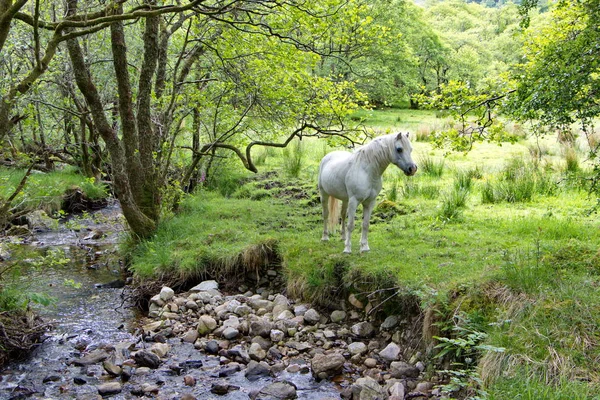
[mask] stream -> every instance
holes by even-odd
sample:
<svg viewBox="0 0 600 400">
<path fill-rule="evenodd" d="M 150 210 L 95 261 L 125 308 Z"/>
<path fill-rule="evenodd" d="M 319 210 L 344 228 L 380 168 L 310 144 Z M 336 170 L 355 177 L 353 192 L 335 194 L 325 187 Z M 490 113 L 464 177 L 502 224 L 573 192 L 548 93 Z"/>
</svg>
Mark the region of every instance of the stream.
<svg viewBox="0 0 600 400">
<path fill-rule="evenodd" d="M 35 232 L 33 239 L 19 244 L 11 257 L 24 265 L 23 283 L 52 298 L 50 306 L 34 305 L 35 309 L 45 321 L 52 322 L 54 328 L 48 331 L 46 340 L 25 360 L 9 363 L 0 373 L 0 399 L 100 399 L 98 386 L 115 379 L 106 373 L 101 363 L 81 366 L 72 362 L 86 354 L 103 349 L 118 349 L 126 355 L 133 345 L 145 346 L 139 334 L 142 315 L 123 298 L 123 289 L 115 286 L 122 286 L 123 268 L 116 249 L 123 232 L 123 220 L 118 204 L 113 203 L 101 210 L 72 217 L 51 228 Z M 112 399 L 146 398 L 179 399 L 187 394 L 189 399 L 248 399 L 267 384 L 281 380 L 292 382 L 297 388 L 297 399 L 340 399 L 339 390 L 330 382 L 317 383 L 310 374 L 291 374 L 285 371 L 274 377 L 267 377 L 252 381 L 246 380 L 243 370 L 220 378 L 217 370 L 221 367 L 219 357 L 207 355 L 190 344 L 177 339 L 169 339 L 171 349 L 161 368 L 138 374 L 134 372 L 128 381 L 123 381 L 122 393 L 106 396 Z M 223 395 L 211 394 L 211 388 L 216 384 L 223 384 L 240 388 Z M 192 376 L 196 383 L 187 386 L 182 375 Z"/>
</svg>

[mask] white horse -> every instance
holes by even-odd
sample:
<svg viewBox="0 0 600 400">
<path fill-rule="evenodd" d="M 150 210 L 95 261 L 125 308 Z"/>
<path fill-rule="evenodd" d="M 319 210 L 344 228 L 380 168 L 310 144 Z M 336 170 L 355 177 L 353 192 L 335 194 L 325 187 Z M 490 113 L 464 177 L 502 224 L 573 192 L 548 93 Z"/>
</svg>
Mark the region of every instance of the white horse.
<svg viewBox="0 0 600 400">
<path fill-rule="evenodd" d="M 377 197 L 382 188 L 382 175 L 390 163 L 394 164 L 408 176 L 414 175 L 418 169 L 411 157 L 412 147 L 407 133 L 398 133 L 379 137 L 353 153 L 342 151 L 335 151 L 328 154 L 323 158 L 320 164 L 318 183 L 321 197 L 322 211 L 324 226 L 322 241 L 329 241 L 329 229 L 336 225 L 339 216 L 338 211 L 338 199 L 342 201 L 341 215 L 342 219 L 341 237 L 345 242 L 344 253 L 351 253 L 351 236 L 354 225 L 355 214 L 359 204 L 363 204 L 363 211 L 362 234 L 360 244 L 360 252 L 370 251 L 367 238 L 368 234 L 370 217 L 376 202 Z M 348 221 L 346 228 L 345 223 L 346 216 Z"/>
</svg>

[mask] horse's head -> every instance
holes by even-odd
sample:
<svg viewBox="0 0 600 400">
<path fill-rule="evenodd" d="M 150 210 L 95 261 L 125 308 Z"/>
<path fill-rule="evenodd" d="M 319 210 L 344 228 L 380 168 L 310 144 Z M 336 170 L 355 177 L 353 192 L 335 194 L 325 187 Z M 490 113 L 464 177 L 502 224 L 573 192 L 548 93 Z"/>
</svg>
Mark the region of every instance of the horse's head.
<svg viewBox="0 0 600 400">
<path fill-rule="evenodd" d="M 412 147 L 410 142 L 408 133 L 398 133 L 395 137 L 393 141 L 392 158 L 392 163 L 402 170 L 407 176 L 411 176 L 415 174 L 417 170 L 417 166 L 412 159 L 411 155 L 412 151 Z"/>
</svg>

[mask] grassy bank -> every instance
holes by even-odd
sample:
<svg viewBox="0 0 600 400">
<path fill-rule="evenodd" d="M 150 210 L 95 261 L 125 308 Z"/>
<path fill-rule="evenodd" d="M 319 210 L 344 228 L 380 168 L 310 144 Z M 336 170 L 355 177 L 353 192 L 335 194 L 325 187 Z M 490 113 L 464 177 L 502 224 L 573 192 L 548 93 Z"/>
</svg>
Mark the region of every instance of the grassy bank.
<svg viewBox="0 0 600 400">
<path fill-rule="evenodd" d="M 303 141 L 302 147 L 287 149 L 288 153 L 265 151 L 261 164 L 262 176 L 235 175 L 224 169 L 210 190 L 203 190 L 183 201 L 181 214 L 163 222 L 154 238 L 135 249 L 132 268 L 139 277 L 176 276 L 198 276 L 208 270 L 254 267 L 242 254 L 259 245 L 276 247 L 288 278 L 288 294 L 327 304 L 338 302 L 340 294 L 352 292 L 381 311 L 398 312 L 401 303 L 383 302 L 389 295 L 370 297 L 366 295 L 385 289 L 417 298 L 424 314 L 427 334 L 445 338 L 432 340 L 437 370 L 449 369 L 449 385 L 444 388 L 449 394 L 464 397 L 484 389 L 490 399 L 533 399 L 592 398 L 599 395 L 598 338 L 600 322 L 600 259 L 597 215 L 586 212 L 595 204 L 584 191 L 585 164 L 570 168 L 563 149 L 547 139 L 541 159 L 531 148 L 540 145 L 524 141 L 514 145 L 479 144 L 471 153 L 445 156 L 426 142 L 415 142 L 414 156 L 421 169 L 415 177 L 407 179 L 391 166 L 384 176 L 384 190 L 373 216 L 370 237 L 371 253 L 344 255 L 342 241 L 321 242 L 321 221 L 316 184 L 316 169 L 320 158 L 327 150 L 320 142 Z M 385 118 L 401 125 L 404 113 L 394 119 L 385 113 Z M 359 228 L 354 233 L 354 250 L 358 250 Z M 289 160 L 299 160 L 300 168 L 292 168 Z"/>
</svg>

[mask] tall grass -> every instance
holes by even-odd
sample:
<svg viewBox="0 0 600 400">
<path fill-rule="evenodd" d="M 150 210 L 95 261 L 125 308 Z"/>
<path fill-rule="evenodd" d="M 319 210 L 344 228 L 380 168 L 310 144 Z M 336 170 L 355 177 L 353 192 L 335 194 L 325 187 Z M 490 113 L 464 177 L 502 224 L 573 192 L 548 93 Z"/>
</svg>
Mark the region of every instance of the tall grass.
<svg viewBox="0 0 600 400">
<path fill-rule="evenodd" d="M 298 178 L 302 169 L 304 164 L 305 158 L 305 148 L 301 140 L 294 141 L 283 150 L 283 169 L 286 174 L 290 177 Z"/>
<path fill-rule="evenodd" d="M 437 178 L 442 177 L 444 170 L 445 163 L 444 159 L 439 160 L 429 156 L 430 155 L 424 155 L 419 158 L 418 165 L 421 172 L 431 177 L 435 177 Z"/>
<path fill-rule="evenodd" d="M 535 194 L 546 195 L 550 195 L 555 193 L 557 189 L 557 185 L 553 182 L 549 171 L 543 170 L 538 166 L 532 162 L 528 162 L 521 158 L 514 158 L 509 160 L 498 176 L 494 179 L 489 180 L 485 182 L 481 190 L 482 198 L 482 202 L 489 204 L 500 202 L 518 203 L 531 201 Z"/>
</svg>

